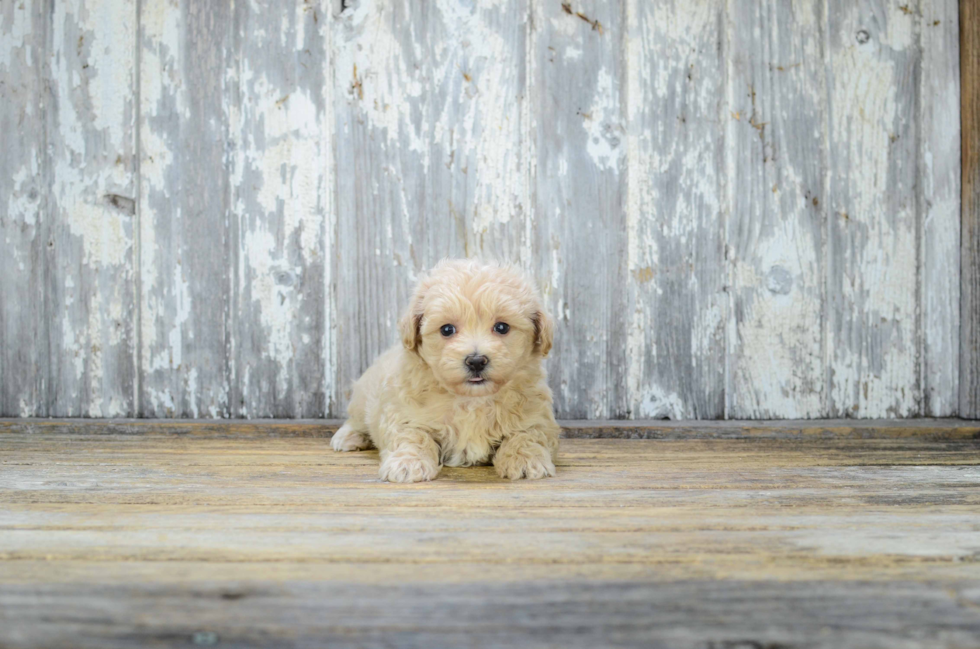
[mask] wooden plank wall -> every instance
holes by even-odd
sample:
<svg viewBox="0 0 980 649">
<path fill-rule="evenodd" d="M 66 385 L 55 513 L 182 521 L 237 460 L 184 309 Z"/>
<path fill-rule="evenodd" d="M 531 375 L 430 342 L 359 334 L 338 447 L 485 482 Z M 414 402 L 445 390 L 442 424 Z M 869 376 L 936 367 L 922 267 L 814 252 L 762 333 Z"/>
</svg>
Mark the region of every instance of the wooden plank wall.
<svg viewBox="0 0 980 649">
<path fill-rule="evenodd" d="M 975 303 L 965 291 L 960 314 L 960 48 L 956 0 L 597 1 L 587 0 L 384 0 L 197 3 L 156 0 L 19 0 L 0 7 L 0 416 L 289 417 L 343 416 L 351 381 L 395 338 L 395 323 L 418 274 L 444 256 L 488 256 L 516 263 L 537 277 L 559 325 L 549 369 L 559 416 L 569 418 L 776 418 L 976 415 Z M 965 276 L 977 266 L 964 239 Z"/>
<path fill-rule="evenodd" d="M 980 233 L 980 3 L 975 0 L 964 0 L 960 4 L 960 22 L 963 26 L 959 39 L 963 79 L 961 111 L 963 132 L 962 165 L 962 272 L 960 365 L 962 373 L 960 382 L 959 407 L 961 416 L 980 419 Z"/>
</svg>

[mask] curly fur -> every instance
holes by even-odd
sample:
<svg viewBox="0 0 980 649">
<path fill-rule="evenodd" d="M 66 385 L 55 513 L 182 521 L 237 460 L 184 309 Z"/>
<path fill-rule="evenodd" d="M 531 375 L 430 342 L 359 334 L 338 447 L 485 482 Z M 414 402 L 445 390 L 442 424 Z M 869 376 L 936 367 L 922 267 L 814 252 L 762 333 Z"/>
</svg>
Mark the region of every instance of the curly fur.
<svg viewBox="0 0 980 649">
<path fill-rule="evenodd" d="M 375 446 L 380 452 L 380 479 L 396 482 L 415 482 L 435 479 L 442 466 L 467 466 L 492 463 L 500 476 L 509 479 L 553 477 L 559 430 L 553 415 L 551 394 L 542 364 L 552 345 L 553 323 L 536 291 L 520 272 L 512 268 L 466 260 L 443 260 L 419 281 L 410 304 L 399 325 L 402 342 L 382 354 L 354 385 L 348 420 L 331 439 L 336 451 L 357 451 Z M 490 359 L 479 384 L 465 366 L 465 356 L 477 353 Z M 454 326 L 457 332 L 447 339 L 439 331 L 446 323 Z M 511 326 L 504 336 L 493 330 L 498 321 Z"/>
</svg>

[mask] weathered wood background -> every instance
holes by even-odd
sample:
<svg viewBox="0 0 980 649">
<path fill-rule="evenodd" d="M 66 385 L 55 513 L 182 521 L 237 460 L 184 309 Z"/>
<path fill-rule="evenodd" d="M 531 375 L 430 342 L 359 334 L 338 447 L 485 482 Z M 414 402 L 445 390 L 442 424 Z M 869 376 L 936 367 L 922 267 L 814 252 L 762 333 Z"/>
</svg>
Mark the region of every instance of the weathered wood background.
<svg viewBox="0 0 980 649">
<path fill-rule="evenodd" d="M 417 274 L 444 256 L 487 255 L 518 263 L 537 276 L 558 321 L 558 339 L 549 366 L 559 416 L 573 418 L 730 418 L 946 416 L 958 414 L 960 314 L 960 115 L 957 1 L 953 0 L 621 0 L 426 0 L 171 1 L 167 0 L 0 0 L 0 416 L 314 417 L 343 415 L 350 383 L 395 336 L 395 321 Z"/>
</svg>

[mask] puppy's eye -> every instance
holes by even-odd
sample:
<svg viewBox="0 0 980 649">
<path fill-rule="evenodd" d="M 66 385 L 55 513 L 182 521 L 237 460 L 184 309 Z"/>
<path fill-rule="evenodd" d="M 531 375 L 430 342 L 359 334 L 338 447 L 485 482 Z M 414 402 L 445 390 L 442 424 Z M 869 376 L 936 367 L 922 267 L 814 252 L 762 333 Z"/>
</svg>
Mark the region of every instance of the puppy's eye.
<svg viewBox="0 0 980 649">
<path fill-rule="evenodd" d="M 454 325 L 447 324 L 440 327 L 440 333 L 445 337 L 449 337 L 456 333 L 456 329 Z"/>
<path fill-rule="evenodd" d="M 497 333 L 502 335 L 507 334 L 510 328 L 508 324 L 501 322 L 499 322 L 494 325 L 493 330 Z"/>
</svg>

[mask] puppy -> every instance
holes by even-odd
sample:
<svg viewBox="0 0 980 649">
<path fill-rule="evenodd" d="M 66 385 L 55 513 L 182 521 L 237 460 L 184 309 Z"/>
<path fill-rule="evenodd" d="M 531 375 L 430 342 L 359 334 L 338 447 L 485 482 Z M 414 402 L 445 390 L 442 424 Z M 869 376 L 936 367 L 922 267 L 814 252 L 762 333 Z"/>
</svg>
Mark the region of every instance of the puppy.
<svg viewBox="0 0 980 649">
<path fill-rule="evenodd" d="M 415 482 L 435 479 L 442 466 L 467 466 L 492 463 L 500 476 L 509 479 L 553 477 L 560 430 L 553 416 L 551 393 L 542 364 L 552 345 L 553 323 L 534 287 L 515 269 L 468 260 L 445 260 L 419 281 L 407 310 L 399 322 L 401 342 L 381 355 L 354 385 L 348 420 L 333 436 L 331 444 L 335 451 L 358 451 L 374 446 L 380 450 L 380 478 L 392 482 Z"/>
</svg>

